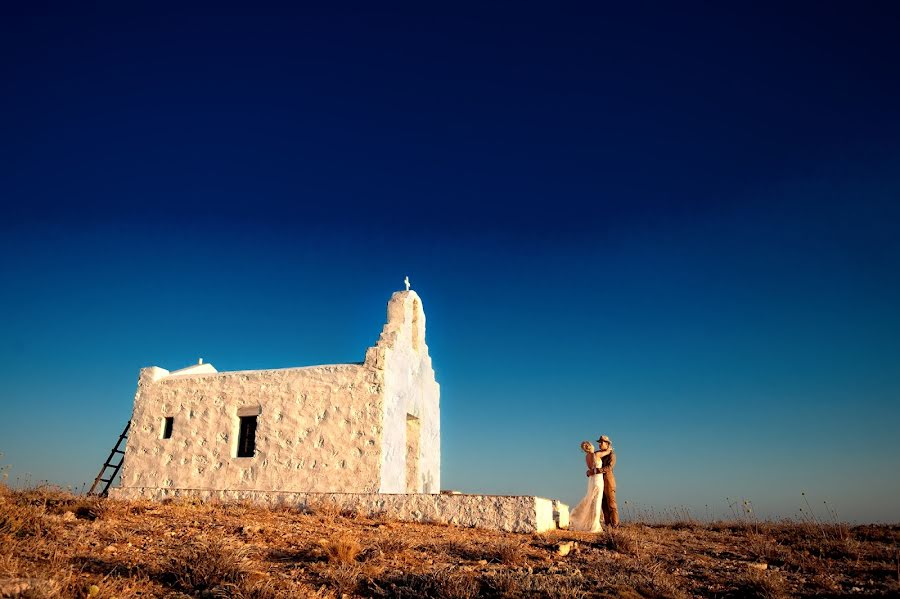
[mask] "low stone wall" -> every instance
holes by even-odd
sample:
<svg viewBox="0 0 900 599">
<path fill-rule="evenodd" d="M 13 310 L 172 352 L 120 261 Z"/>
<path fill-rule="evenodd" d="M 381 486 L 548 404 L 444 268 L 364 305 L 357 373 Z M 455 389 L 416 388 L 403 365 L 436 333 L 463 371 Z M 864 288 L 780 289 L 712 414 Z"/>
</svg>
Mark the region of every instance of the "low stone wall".
<svg viewBox="0 0 900 599">
<path fill-rule="evenodd" d="M 403 521 L 440 523 L 520 533 L 543 532 L 557 528 L 556 512 L 563 526 L 568 525 L 568 507 L 552 500 L 533 496 L 502 496 L 455 494 L 380 494 L 275 492 L 265 491 L 184 489 L 140 487 L 110 489 L 110 497 L 123 500 L 140 499 L 161 500 L 169 498 L 195 498 L 204 501 L 246 501 L 271 506 L 287 506 L 299 508 L 315 507 L 323 502 L 333 503 L 341 508 Z"/>
<path fill-rule="evenodd" d="M 569 525 L 569 506 L 558 500 L 552 500 L 553 505 L 554 519 L 558 528 L 567 529 Z"/>
</svg>

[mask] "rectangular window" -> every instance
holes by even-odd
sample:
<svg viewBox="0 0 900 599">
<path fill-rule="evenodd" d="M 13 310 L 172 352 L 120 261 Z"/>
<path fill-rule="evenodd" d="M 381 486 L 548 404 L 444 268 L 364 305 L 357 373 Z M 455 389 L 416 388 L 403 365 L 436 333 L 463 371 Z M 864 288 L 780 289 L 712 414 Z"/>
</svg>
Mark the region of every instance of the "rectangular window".
<svg viewBox="0 0 900 599">
<path fill-rule="evenodd" d="M 240 421 L 237 453 L 237 457 L 253 457 L 255 453 L 255 436 L 257 425 L 257 416 L 240 416 Z"/>
<path fill-rule="evenodd" d="M 172 434 L 173 427 L 174 417 L 164 417 L 163 429 L 162 438 L 167 439 L 171 438 Z"/>
</svg>

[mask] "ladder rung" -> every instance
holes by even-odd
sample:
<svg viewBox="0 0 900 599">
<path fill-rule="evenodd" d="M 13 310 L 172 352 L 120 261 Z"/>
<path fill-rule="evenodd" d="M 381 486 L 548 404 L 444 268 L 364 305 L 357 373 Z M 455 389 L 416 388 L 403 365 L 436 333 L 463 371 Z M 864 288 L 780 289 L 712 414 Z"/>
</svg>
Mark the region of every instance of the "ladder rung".
<svg viewBox="0 0 900 599">
<path fill-rule="evenodd" d="M 105 483 L 104 490 L 96 494 L 105 495 L 113 480 L 115 479 L 124 463 L 124 459 L 125 451 L 119 449 L 123 441 L 127 439 L 127 435 L 131 422 L 129 420 L 107 459 L 104 463 L 99 474 L 88 492 L 89 495 L 94 494 L 95 490 L 102 485 L 100 483 Z M 117 453 L 123 456 L 117 464 L 109 462 Z M 108 468 L 112 470 L 110 478 L 106 479 L 102 478 Z"/>
</svg>

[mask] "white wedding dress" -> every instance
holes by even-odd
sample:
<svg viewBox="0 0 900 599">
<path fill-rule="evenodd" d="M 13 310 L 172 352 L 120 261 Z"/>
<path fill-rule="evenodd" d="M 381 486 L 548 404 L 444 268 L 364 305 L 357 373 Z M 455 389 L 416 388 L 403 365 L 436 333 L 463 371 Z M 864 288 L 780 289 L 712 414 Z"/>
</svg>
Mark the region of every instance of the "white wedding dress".
<svg viewBox="0 0 900 599">
<path fill-rule="evenodd" d="M 603 474 L 593 474 L 588 478 L 586 495 L 570 513 L 569 529 L 574 531 L 603 532 L 602 503 L 604 488 Z M 601 461 L 595 457 L 595 462 Z M 595 467 L 600 467 L 599 462 Z"/>
</svg>

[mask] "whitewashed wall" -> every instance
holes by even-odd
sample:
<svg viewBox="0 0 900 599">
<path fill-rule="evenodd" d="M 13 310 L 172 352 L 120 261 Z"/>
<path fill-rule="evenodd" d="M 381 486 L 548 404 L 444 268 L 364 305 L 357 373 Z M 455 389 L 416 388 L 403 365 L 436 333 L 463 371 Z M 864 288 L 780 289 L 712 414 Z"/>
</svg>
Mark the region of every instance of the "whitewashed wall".
<svg viewBox="0 0 900 599">
<path fill-rule="evenodd" d="M 388 303 L 387 322 L 377 344 L 367 352 L 366 363 L 383 373 L 384 402 L 384 429 L 381 451 L 381 493 L 438 493 L 440 489 L 440 423 L 439 390 L 425 340 L 425 317 L 421 299 L 414 291 L 395 292 Z M 406 422 L 407 414 L 419 418 L 421 435 L 419 446 L 419 475 L 415 489 L 406 489 Z"/>
<path fill-rule="evenodd" d="M 181 375 L 153 367 L 141 370 L 123 469 L 122 487 L 273 490 L 319 492 L 373 492 L 378 490 L 383 406 L 377 372 L 364 366 L 348 364 L 302 368 Z M 259 406 L 255 457 L 236 458 L 239 408 Z M 163 418 L 174 416 L 172 438 L 162 439 Z"/>
</svg>

